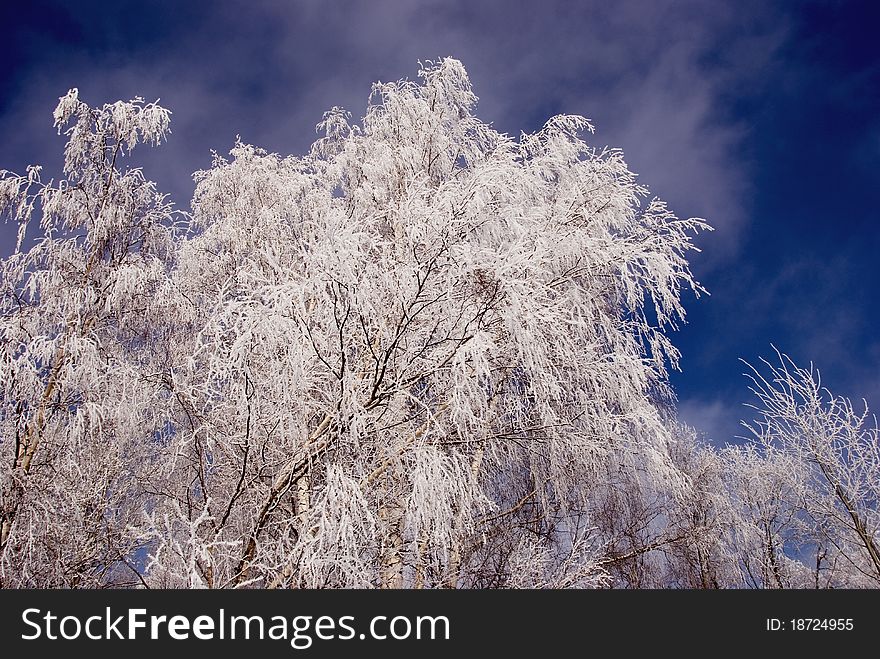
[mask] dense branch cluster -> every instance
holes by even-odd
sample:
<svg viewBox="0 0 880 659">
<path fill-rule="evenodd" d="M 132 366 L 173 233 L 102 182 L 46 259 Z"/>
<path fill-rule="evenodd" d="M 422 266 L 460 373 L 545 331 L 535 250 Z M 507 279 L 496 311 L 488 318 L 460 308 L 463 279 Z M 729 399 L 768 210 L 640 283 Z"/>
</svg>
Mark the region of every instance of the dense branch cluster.
<svg viewBox="0 0 880 659">
<path fill-rule="evenodd" d="M 63 181 L 43 183 L 38 167 L 0 177 L 0 212 L 19 225 L 18 249 L 2 262 L 0 313 L 0 479 L 0 585 L 8 587 L 666 587 L 880 586 L 877 430 L 845 400 L 826 398 L 815 374 L 783 361 L 767 381 L 754 373 L 761 417 L 753 445 L 716 451 L 675 422 L 666 371 L 679 355 L 665 333 L 683 318 L 681 289 L 701 292 L 686 263 L 692 235 L 706 224 L 677 218 L 635 181 L 619 150 L 592 148 L 582 137 L 593 128 L 582 116 L 556 116 L 539 131 L 513 139 L 475 117 L 476 98 L 461 63 L 448 59 L 422 66 L 419 82 L 376 83 L 359 126 L 339 107 L 326 113 L 309 154 L 285 158 L 242 143 L 198 174 L 190 213 L 179 213 L 138 169 L 122 165 L 135 145 L 165 140 L 169 111 L 139 99 L 90 108 L 71 90 L 55 110 L 55 126 L 68 137 Z M 36 217 L 43 235 L 28 247 L 28 223 Z"/>
</svg>

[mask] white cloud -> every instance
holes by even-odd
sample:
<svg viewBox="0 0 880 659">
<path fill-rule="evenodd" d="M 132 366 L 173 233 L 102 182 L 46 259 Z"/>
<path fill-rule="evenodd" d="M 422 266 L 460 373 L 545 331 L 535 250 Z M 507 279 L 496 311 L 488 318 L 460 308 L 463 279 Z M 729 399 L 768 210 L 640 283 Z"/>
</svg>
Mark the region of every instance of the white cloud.
<svg viewBox="0 0 880 659">
<path fill-rule="evenodd" d="M 298 4 L 252 1 L 245 10 L 234 4 L 222 5 L 195 25 L 176 25 L 168 15 L 168 32 L 154 51 L 117 53 L 81 49 L 59 58 L 50 69 L 32 71 L 23 82 L 12 112 L 0 117 L 0 140 L 4 145 L 4 167 L 19 166 L 22 161 L 44 161 L 61 150 L 45 121 L 56 98 L 75 84 L 93 104 L 139 95 L 161 98 L 173 112 L 171 141 L 156 154 L 140 154 L 148 166 L 158 162 L 156 178 L 186 207 L 191 171 L 206 164 L 210 148 L 225 152 L 239 133 L 243 139 L 282 153 L 303 152 L 314 137 L 313 129 L 325 108 L 343 104 L 357 116 L 363 114 L 372 81 L 416 76 L 417 60 L 452 55 L 465 62 L 481 100 L 479 115 L 511 133 L 533 129 L 556 112 L 584 114 L 597 122 L 596 144 L 623 147 L 633 171 L 680 216 L 703 216 L 719 230 L 703 238 L 710 261 L 734 256 L 748 213 L 748 165 L 737 150 L 749 133 L 725 107 L 725 94 L 756 84 L 784 37 L 784 22 L 758 2 L 734 7 L 722 3 L 657 1 L 508 3 L 434 0 L 409 4 L 394 0 L 330 3 L 309 0 Z"/>
<path fill-rule="evenodd" d="M 706 400 L 692 398 L 680 401 L 677 407 L 678 415 L 678 420 L 694 428 L 705 435 L 707 439 L 717 446 L 723 446 L 729 443 L 738 443 L 743 442 L 741 438 L 748 435 L 748 431 L 742 426 L 741 421 L 750 417 L 751 410 L 743 405 L 732 404 L 729 400 L 724 400 L 717 398 Z M 730 400 L 736 400 L 735 396 Z"/>
</svg>

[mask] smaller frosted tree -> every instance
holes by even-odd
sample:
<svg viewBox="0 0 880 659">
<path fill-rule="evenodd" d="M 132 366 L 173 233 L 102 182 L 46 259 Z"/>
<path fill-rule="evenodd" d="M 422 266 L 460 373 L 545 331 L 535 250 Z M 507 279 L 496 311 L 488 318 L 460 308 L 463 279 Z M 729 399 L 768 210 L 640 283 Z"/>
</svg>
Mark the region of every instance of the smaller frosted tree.
<svg viewBox="0 0 880 659">
<path fill-rule="evenodd" d="M 167 259 L 172 248 L 172 208 L 138 169 L 121 169 L 122 158 L 140 142 L 159 143 L 168 131 L 169 112 L 139 99 L 92 108 L 81 102 L 75 89 L 60 99 L 54 114 L 55 126 L 68 137 L 64 161 L 65 179 L 56 184 L 40 181 L 40 167 L 29 167 L 26 177 L 3 172 L 0 178 L 0 214 L 19 223 L 17 252 L 3 261 L 0 273 L 0 459 L 0 520 L 0 583 L 7 586 L 50 587 L 97 586 L 123 578 L 110 573 L 129 559 L 137 543 L 130 526 L 142 516 L 144 501 L 133 476 L 147 453 L 149 430 L 162 424 L 151 416 L 153 388 L 145 384 L 156 328 L 149 304 L 165 281 Z M 42 234 L 29 249 L 23 248 L 29 224 L 36 214 Z"/>
<path fill-rule="evenodd" d="M 668 449 L 680 477 L 680 486 L 671 488 L 657 479 L 634 479 L 639 470 L 626 470 L 601 477 L 594 488 L 594 520 L 611 542 L 604 561 L 616 584 L 626 587 L 754 588 L 766 589 L 878 587 L 877 557 L 880 468 L 877 425 L 866 409 L 858 413 L 850 401 L 822 388 L 818 370 L 800 368 L 780 352 L 778 365 L 763 361 L 770 374 L 754 368 L 751 376 L 758 401 L 752 406 L 758 413 L 758 420 L 745 424 L 753 432 L 753 440 L 719 449 L 701 442 L 694 430 L 679 426 Z"/>
<path fill-rule="evenodd" d="M 753 369 L 753 390 L 759 401 L 755 408 L 761 416 L 750 428 L 768 456 L 780 451 L 794 465 L 788 469 L 790 490 L 794 499 L 789 505 L 801 511 L 815 573 L 815 584 L 847 587 L 880 586 L 880 436 L 875 418 L 869 415 L 867 404 L 859 412 L 849 399 L 834 395 L 822 386 L 819 372 L 811 366 L 807 369 L 799 367 L 785 355 L 778 352 L 778 366 L 762 360 L 770 372 L 766 376 Z"/>
<path fill-rule="evenodd" d="M 732 585 L 739 587 L 775 589 L 814 587 L 807 562 L 811 548 L 811 537 L 802 515 L 802 504 L 810 494 L 804 486 L 804 466 L 797 457 L 773 445 L 763 443 L 731 446 L 721 452 L 720 457 L 724 470 L 725 499 L 723 508 L 727 513 L 723 543 L 731 565 Z"/>
</svg>

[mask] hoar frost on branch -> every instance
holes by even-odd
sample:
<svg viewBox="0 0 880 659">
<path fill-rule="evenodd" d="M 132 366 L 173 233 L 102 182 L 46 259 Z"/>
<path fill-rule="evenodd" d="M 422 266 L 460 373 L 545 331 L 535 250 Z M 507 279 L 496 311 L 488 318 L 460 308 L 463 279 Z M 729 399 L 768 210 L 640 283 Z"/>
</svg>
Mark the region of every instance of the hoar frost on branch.
<svg viewBox="0 0 880 659">
<path fill-rule="evenodd" d="M 0 179 L 1 212 L 20 223 L 19 250 L 2 264 L 2 535 L 0 581 L 4 586 L 297 587 L 578 587 L 735 584 L 737 560 L 722 536 L 744 508 L 732 498 L 717 455 L 671 421 L 667 369 L 679 356 L 664 332 L 683 318 L 682 288 L 700 292 L 684 258 L 703 222 L 678 219 L 637 183 L 618 150 L 592 148 L 581 137 L 593 127 L 581 116 L 554 116 L 540 131 L 513 139 L 475 117 L 476 99 L 461 63 L 447 59 L 422 66 L 419 82 L 376 83 L 360 126 L 334 107 L 318 126 L 321 135 L 306 156 L 282 158 L 241 142 L 197 176 L 187 227 L 139 170 L 120 168 L 137 142 L 160 143 L 168 131 L 168 111 L 140 99 L 89 109 L 72 90 L 57 106 L 56 126 L 68 127 L 64 182 L 43 184 L 37 168 Z M 25 226 L 38 213 L 44 237 L 24 251 Z"/>
<path fill-rule="evenodd" d="M 109 579 L 142 579 L 133 569 L 123 570 L 140 544 L 134 528 L 141 523 L 147 496 L 134 470 L 145 467 L 156 455 L 150 429 L 164 422 L 154 414 L 162 393 L 144 377 L 158 323 L 152 301 L 166 285 L 174 222 L 171 207 L 137 168 L 122 172 L 117 165 L 122 156 L 141 141 L 159 143 L 168 131 L 169 112 L 139 99 L 91 110 L 72 89 L 58 104 L 54 124 L 69 137 L 63 166 L 66 179 L 57 185 L 43 183 L 35 166 L 22 178 L 4 172 L 0 185 L 0 210 L 20 223 L 18 250 L 2 262 L 2 298 L 0 372 L 2 387 L 2 497 L 0 501 L 0 581 L 4 585 L 97 586 Z M 26 228 L 36 210 L 44 236 L 25 252 L 21 250 Z"/>
<path fill-rule="evenodd" d="M 166 366 L 173 394 L 167 414 L 175 419 L 159 481 L 177 485 L 166 501 L 189 499 L 194 511 L 211 507 L 204 543 L 227 537 L 240 544 L 211 552 L 202 570 L 206 585 L 292 585 L 465 586 L 478 584 L 502 547 L 543 557 L 549 549 L 564 564 L 601 578 L 597 562 L 567 561 L 566 551 L 580 550 L 586 492 L 580 482 L 614 451 L 637 451 L 659 479 L 673 472 L 663 457 L 664 424 L 647 394 L 664 386 L 664 360 L 677 355 L 646 311 L 648 299 L 663 323 L 680 314 L 679 288 L 694 285 L 683 256 L 698 221 L 676 221 L 659 201 L 641 209 L 639 189 L 618 151 L 593 151 L 578 136 L 589 124 L 580 117 L 556 117 L 537 134 L 514 141 L 474 117 L 475 98 L 461 64 L 449 59 L 421 71 L 422 83 L 376 84 L 362 127 L 350 125 L 344 111 L 332 109 L 319 127 L 324 133 L 306 158 L 282 158 L 242 144 L 197 177 L 192 224 L 199 232 L 180 244 L 166 316 L 179 324 L 179 366 Z M 503 553 L 495 570 L 512 572 Z M 160 500 L 152 515 L 166 514 Z M 332 487 L 349 495 L 326 496 Z"/>
<path fill-rule="evenodd" d="M 820 374 L 811 365 L 808 369 L 799 367 L 786 356 L 778 353 L 779 366 L 764 362 L 770 376 L 763 376 L 755 369 L 751 377 L 760 420 L 748 426 L 769 462 L 782 461 L 787 465 L 782 480 L 785 486 L 778 499 L 797 516 L 798 532 L 792 539 L 804 546 L 811 557 L 810 586 L 880 587 L 880 435 L 876 419 L 870 415 L 866 403 L 861 411 L 847 398 L 836 396 L 822 387 Z"/>
</svg>

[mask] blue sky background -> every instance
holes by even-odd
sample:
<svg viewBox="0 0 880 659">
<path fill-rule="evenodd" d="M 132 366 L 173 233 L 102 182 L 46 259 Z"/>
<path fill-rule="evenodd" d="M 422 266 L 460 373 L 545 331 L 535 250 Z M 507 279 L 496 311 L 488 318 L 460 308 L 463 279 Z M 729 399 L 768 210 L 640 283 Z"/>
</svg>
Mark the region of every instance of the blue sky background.
<svg viewBox="0 0 880 659">
<path fill-rule="evenodd" d="M 683 354 L 681 373 L 673 375 L 682 417 L 721 443 L 734 439 L 750 398 L 739 357 L 752 361 L 772 354 L 771 342 L 803 364 L 814 360 L 830 389 L 880 408 L 880 296 L 878 290 L 880 159 L 880 2 L 629 1 L 606 2 L 478 0 L 260 1 L 53 2 L 38 0 L 2 4 L 3 63 L 0 67 L 0 168 L 21 172 L 33 162 L 57 177 L 64 140 L 51 129 L 51 113 L 59 97 L 74 85 L 92 106 L 139 95 L 173 110 L 171 140 L 161 148 L 136 152 L 135 160 L 183 209 L 189 205 L 193 171 L 209 166 L 211 149 L 227 152 L 236 138 L 284 154 L 305 152 L 323 111 L 338 104 L 362 116 L 372 81 L 416 77 L 417 61 L 452 55 L 464 62 L 480 100 L 477 115 L 509 134 L 535 130 L 556 112 L 584 114 L 598 127 L 592 143 L 623 148 L 631 169 L 680 216 L 705 217 L 717 230 L 700 238 L 693 269 L 712 297 L 687 298 L 688 322 L 673 339 Z M 0 225 L 0 254 L 8 254 L 14 239 L 14 227 Z"/>
</svg>

